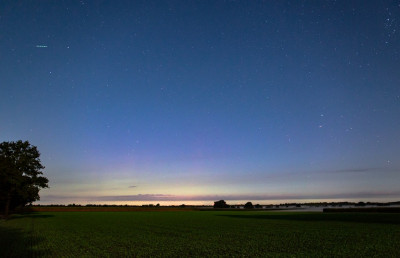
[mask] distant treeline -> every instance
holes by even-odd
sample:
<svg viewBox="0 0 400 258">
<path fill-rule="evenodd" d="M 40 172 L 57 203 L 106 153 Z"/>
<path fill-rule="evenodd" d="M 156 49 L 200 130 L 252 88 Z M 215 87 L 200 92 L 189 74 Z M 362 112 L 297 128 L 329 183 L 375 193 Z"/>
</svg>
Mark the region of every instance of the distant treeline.
<svg viewBox="0 0 400 258">
<path fill-rule="evenodd" d="M 156 207 L 154 208 L 161 207 L 209 207 L 213 207 L 210 205 L 187 205 L 183 204 L 179 205 L 168 205 L 162 206 L 159 204 L 153 204 L 133 205 L 128 205 L 104 204 L 87 204 L 83 205 L 79 204 L 73 204 L 75 203 L 71 204 L 34 204 L 29 206 L 32 207 L 131 207 L 135 208 L 144 207 L 148 208 L 149 207 Z"/>
<path fill-rule="evenodd" d="M 243 204 L 238 204 L 230 205 L 225 203 L 224 208 L 236 208 L 249 207 L 256 208 L 265 208 L 269 209 L 276 208 L 301 207 L 303 206 L 312 207 L 326 207 L 328 206 L 333 207 L 354 206 L 358 207 L 371 206 L 389 206 L 400 205 L 400 201 L 395 202 L 384 202 L 386 203 L 378 202 L 331 202 L 293 203 L 271 204 L 257 204 L 253 205 L 250 202 Z M 40 204 L 29 205 L 35 207 L 155 207 L 153 208 L 162 207 L 180 207 L 184 208 L 203 207 L 213 207 L 213 205 L 188 205 L 184 204 L 178 205 L 167 205 L 153 204 L 133 205 L 99 204 L 84 204 L 86 205 L 71 203 L 73 204 L 46 204 L 48 205 Z"/>
<path fill-rule="evenodd" d="M 353 206 L 357 207 L 374 206 L 380 206 L 378 207 L 385 206 L 400 205 L 400 201 L 394 202 L 388 202 L 384 203 L 376 202 L 324 202 L 302 203 L 287 203 L 275 205 L 270 204 L 266 205 L 257 204 L 253 205 L 252 202 L 248 202 L 245 204 L 235 205 L 231 205 L 227 204 L 224 200 L 218 200 L 220 201 L 215 201 L 213 207 L 219 209 L 229 208 L 232 209 L 238 208 L 251 209 L 262 209 L 285 208 L 291 208 L 296 207 L 294 208 L 309 207 L 342 207 Z"/>
</svg>

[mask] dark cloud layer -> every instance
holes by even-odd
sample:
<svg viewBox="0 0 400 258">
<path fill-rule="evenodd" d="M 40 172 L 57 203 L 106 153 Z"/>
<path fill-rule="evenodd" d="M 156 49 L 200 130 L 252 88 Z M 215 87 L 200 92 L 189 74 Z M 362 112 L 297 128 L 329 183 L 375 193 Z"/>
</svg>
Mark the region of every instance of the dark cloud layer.
<svg viewBox="0 0 400 258">
<path fill-rule="evenodd" d="M 185 196 L 179 195 L 157 194 L 148 194 L 126 195 L 95 196 L 82 196 L 78 197 L 74 196 L 47 196 L 42 199 L 60 200 L 71 199 L 78 199 L 81 201 L 104 201 L 108 202 L 117 201 L 179 201 L 213 201 L 222 199 L 225 200 L 277 200 L 297 200 L 320 199 L 340 199 L 363 198 L 379 198 L 383 197 L 387 198 L 396 197 L 400 197 L 400 191 L 388 191 L 386 192 L 357 192 L 333 194 L 310 194 L 306 195 L 302 194 L 274 195 L 201 195 Z"/>
</svg>

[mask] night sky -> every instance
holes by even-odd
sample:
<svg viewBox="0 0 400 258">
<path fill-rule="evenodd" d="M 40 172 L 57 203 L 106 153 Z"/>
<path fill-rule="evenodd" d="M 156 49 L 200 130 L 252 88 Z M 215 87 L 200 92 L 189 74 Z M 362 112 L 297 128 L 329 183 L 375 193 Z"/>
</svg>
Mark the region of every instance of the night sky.
<svg viewBox="0 0 400 258">
<path fill-rule="evenodd" d="M 41 191 L 41 203 L 163 203 L 197 203 L 212 204 L 214 200 L 224 199 L 230 202 L 254 201 L 264 203 L 334 200 L 369 201 L 400 200 L 400 1 L 112 1 L 26 1 L 2 0 L 0 6 L 0 141 L 27 140 L 39 149 L 50 188 Z"/>
</svg>

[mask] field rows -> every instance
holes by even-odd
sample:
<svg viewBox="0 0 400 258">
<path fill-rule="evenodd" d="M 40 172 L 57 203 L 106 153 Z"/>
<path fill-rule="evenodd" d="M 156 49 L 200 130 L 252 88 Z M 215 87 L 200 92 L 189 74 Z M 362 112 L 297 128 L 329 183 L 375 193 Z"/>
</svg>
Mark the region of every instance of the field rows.
<svg viewBox="0 0 400 258">
<path fill-rule="evenodd" d="M 80 257 L 150 256 L 275 256 L 337 256 L 356 257 L 361 256 L 400 257 L 398 245 L 400 241 L 400 219 L 398 214 L 365 214 L 357 213 L 347 214 L 256 212 L 209 212 L 191 211 L 186 212 L 167 211 L 163 212 L 48 212 L 14 215 L 9 221 L 0 221 L 0 257 L 38 256 L 53 257 L 59 256 Z"/>
</svg>

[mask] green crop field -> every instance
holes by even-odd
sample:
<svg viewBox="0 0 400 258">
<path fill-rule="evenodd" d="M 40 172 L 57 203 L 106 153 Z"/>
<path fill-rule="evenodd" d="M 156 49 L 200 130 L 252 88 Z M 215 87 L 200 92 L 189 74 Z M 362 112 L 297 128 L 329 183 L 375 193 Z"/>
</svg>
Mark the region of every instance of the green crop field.
<svg viewBox="0 0 400 258">
<path fill-rule="evenodd" d="M 169 211 L 151 212 L 144 212 L 39 212 L 22 215 L 13 215 L 8 221 L 0 220 L 0 257 L 36 257 L 40 256 L 55 257 L 66 256 L 70 257 L 175 256 L 191 257 L 196 256 L 230 256 L 313 257 L 318 256 L 335 257 L 400 257 L 400 214 L 354 213 L 338 213 L 332 214 L 320 213 L 240 211 L 236 212 L 214 211 Z"/>
</svg>

